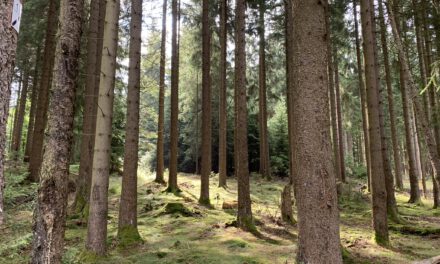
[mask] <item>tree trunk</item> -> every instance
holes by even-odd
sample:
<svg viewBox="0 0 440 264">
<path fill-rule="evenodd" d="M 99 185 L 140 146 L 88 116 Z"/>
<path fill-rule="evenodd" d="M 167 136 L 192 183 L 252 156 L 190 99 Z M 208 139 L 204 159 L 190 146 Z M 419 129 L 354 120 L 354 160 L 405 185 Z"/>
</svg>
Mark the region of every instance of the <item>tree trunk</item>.
<svg viewBox="0 0 440 264">
<path fill-rule="evenodd" d="M 264 16 L 266 8 L 264 1 L 259 1 L 259 23 L 258 27 L 260 40 L 259 41 L 259 117 L 259 139 L 260 161 L 260 166 L 259 171 L 262 176 L 267 179 L 271 178 L 270 172 L 269 149 L 268 137 L 267 120 L 267 109 L 266 102 L 267 104 L 266 85 L 266 55 L 265 51 L 266 47 L 265 30 L 265 20 Z"/>
<path fill-rule="evenodd" d="M 355 36 L 357 61 L 358 75 L 358 79 L 360 92 L 362 116 L 363 133 L 364 137 L 365 155 L 366 164 L 367 172 L 367 180 L 368 178 L 367 188 L 370 193 L 371 189 L 371 166 L 370 147 L 370 143 L 368 131 L 368 118 L 366 98 L 366 93 L 364 81 L 362 75 L 363 72 L 361 52 L 359 36 L 359 30 L 356 7 L 353 11 L 354 12 L 355 30 Z M 356 1 L 358 0 L 354 0 L 354 6 L 357 6 Z"/>
<path fill-rule="evenodd" d="M 92 176 L 88 224 L 86 248 L 95 254 L 103 256 L 106 252 L 108 200 L 108 193 L 110 162 L 112 125 L 115 78 L 116 62 L 118 39 L 118 25 L 120 6 L 119 0 L 115 0 L 106 2 L 105 22 L 102 53 L 98 103 L 99 107 L 97 112 L 95 145 L 93 160 Z"/>
<path fill-rule="evenodd" d="M 80 162 L 79 167 L 79 173 L 76 185 L 75 199 L 72 207 L 75 213 L 79 214 L 84 213 L 84 211 L 87 207 L 90 194 L 90 186 L 93 155 L 95 135 L 96 115 L 95 106 L 97 103 L 97 98 L 95 95 L 95 91 L 99 85 L 99 76 L 100 74 L 97 67 L 98 56 L 98 52 L 101 48 L 98 44 L 99 35 L 100 15 L 100 9 L 104 9 L 104 6 L 100 6 L 100 0 L 92 0 L 90 3 L 90 13 L 88 33 L 87 54 L 87 74 L 84 93 L 84 104 L 83 115 Z"/>
<path fill-rule="evenodd" d="M 295 127 L 294 132 L 294 145 L 289 147 L 295 150 L 294 168 L 298 171 L 297 186 L 307 186 L 307 188 L 297 188 L 296 193 L 298 213 L 298 244 L 297 263 L 342 263 L 339 233 L 339 212 L 337 204 L 336 179 L 332 159 L 329 112 L 328 82 L 327 69 L 329 57 L 327 48 L 330 41 L 327 20 L 329 8 L 327 1 L 318 2 L 293 0 L 293 24 L 294 48 L 294 77 L 295 83 L 293 101 Z"/>
<path fill-rule="evenodd" d="M 30 156 L 29 170 L 30 172 L 28 179 L 34 182 L 38 182 L 39 178 L 39 172 L 42 161 L 43 153 L 44 132 L 46 127 L 47 119 L 47 111 L 49 103 L 49 95 L 51 87 L 51 82 L 54 62 L 55 58 L 56 42 L 55 37 L 58 23 L 59 3 L 57 0 L 49 0 L 49 7 L 47 17 L 47 21 L 44 52 L 43 55 L 42 74 L 39 86 L 39 93 L 36 113 L 34 125 L 35 123 L 32 139 L 32 152 Z"/>
<path fill-rule="evenodd" d="M 429 126 L 429 123 L 424 113 L 422 105 L 418 96 L 418 90 L 413 79 L 411 72 L 410 72 L 408 63 L 404 54 L 404 50 L 403 46 L 397 26 L 395 19 L 393 10 L 388 7 L 389 16 L 391 23 L 396 44 L 399 54 L 399 58 L 401 61 L 403 69 L 404 82 L 409 86 L 410 96 L 414 105 L 415 110 L 421 130 L 424 134 L 425 140 L 427 147 L 430 161 L 433 165 L 433 172 L 436 176 L 437 182 L 440 182 L 440 161 L 439 154 L 435 143 L 435 139 Z"/>
<path fill-rule="evenodd" d="M 119 212 L 118 237 L 123 239 L 129 237 L 131 242 L 134 240 L 141 240 L 137 228 L 137 179 L 139 139 L 140 86 L 141 44 L 142 18 L 142 0 L 132 0 L 131 7 L 130 37 L 129 56 L 129 72 L 127 101 L 126 126 L 126 133 L 124 149 L 124 164 Z"/>
<path fill-rule="evenodd" d="M 290 183 L 286 185 L 285 186 L 281 194 L 281 212 L 282 220 L 287 223 L 294 224 L 296 223 L 296 221 L 293 217 L 293 213 L 292 206 L 293 208 L 291 192 L 292 185 Z"/>
<path fill-rule="evenodd" d="M 159 90 L 159 103 L 158 126 L 158 134 L 156 152 L 156 160 L 157 158 L 156 167 L 156 175 L 155 182 L 162 184 L 165 184 L 164 175 L 164 113 L 165 87 L 166 46 L 166 36 L 167 4 L 167 0 L 164 0 L 163 3 L 162 26 L 160 62 L 160 67 Z"/>
<path fill-rule="evenodd" d="M 9 148 L 10 152 L 13 152 L 13 148 L 15 136 L 15 132 L 17 128 L 18 118 L 18 114 L 20 106 L 21 91 L 22 91 L 24 81 L 23 80 L 23 72 L 21 71 L 19 72 L 18 81 L 18 88 L 13 115 L 13 122 L 9 135 L 10 144 Z"/>
<path fill-rule="evenodd" d="M 413 128 L 415 132 L 414 135 L 414 142 L 416 155 L 416 159 L 418 171 L 419 172 L 418 179 L 419 181 L 421 178 L 422 184 L 422 189 L 423 195 L 426 199 L 427 191 L 426 186 L 426 182 L 425 160 L 423 153 L 423 144 L 422 146 L 423 139 L 421 135 L 421 133 L 419 123 L 417 120 L 417 116 L 414 115 L 414 128 Z"/>
<path fill-rule="evenodd" d="M 26 143 L 24 157 L 24 162 L 28 162 L 30 157 L 32 144 L 32 139 L 34 128 L 35 116 L 39 90 L 38 84 L 39 78 L 39 71 L 41 55 L 41 50 L 40 46 L 38 46 L 37 51 L 36 58 L 33 75 L 32 86 L 31 106 L 30 109 L 27 133 Z"/>
<path fill-rule="evenodd" d="M 238 204 L 237 221 L 240 228 L 247 231 L 251 231 L 254 229 L 251 205 L 250 192 L 249 175 L 248 160 L 247 123 L 248 119 L 247 106 L 246 69 L 246 52 L 245 29 L 245 24 L 246 0 L 236 0 L 235 37 L 235 112 L 235 123 L 234 144 L 235 166 L 235 174 L 237 178 L 238 186 Z"/>
<path fill-rule="evenodd" d="M 16 161 L 18 158 L 18 151 L 20 150 L 20 146 L 22 137 L 22 130 L 24 121 L 24 117 L 26 108 L 26 104 L 28 92 L 29 82 L 29 76 L 28 69 L 25 69 L 23 81 L 23 86 L 20 97 L 20 102 L 18 105 L 18 110 L 16 114 L 17 116 L 17 122 L 14 128 L 12 142 L 12 151 L 15 152 L 14 157 Z"/>
<path fill-rule="evenodd" d="M 225 187 L 227 184 L 227 86 L 226 82 L 227 74 L 227 14 L 228 0 L 221 0 L 220 7 L 220 71 L 219 104 L 219 187 Z"/>
<path fill-rule="evenodd" d="M 385 245 L 389 244 L 389 239 L 387 219 L 387 194 L 385 186 L 385 180 L 384 167 L 382 153 L 382 146 L 380 122 L 379 99 L 379 93 L 380 89 L 378 80 L 379 80 L 377 65 L 377 52 L 374 21 L 372 21 L 374 9 L 372 9 L 372 4 L 371 0 L 361 0 L 361 13 L 362 29 L 364 40 L 364 55 L 365 65 L 366 89 L 368 108 L 369 131 L 371 163 L 371 176 L 373 220 L 373 224 L 375 231 L 375 241 L 380 245 Z"/>
<path fill-rule="evenodd" d="M 202 23 L 202 97 L 202 141 L 201 174 L 201 192 L 199 202 L 206 205 L 210 205 L 209 190 L 209 179 L 211 172 L 211 155 L 212 135 L 211 100 L 211 77 L 210 73 L 211 67 L 211 34 L 209 10 L 210 7 L 209 0 L 203 0 Z"/>
<path fill-rule="evenodd" d="M 391 137 L 393 153 L 394 165 L 394 169 L 395 175 L 396 185 L 399 190 L 403 190 L 403 185 L 399 151 L 397 133 L 395 112 L 394 111 L 394 103 L 392 87 L 391 72 L 388 52 L 387 35 L 383 9 L 382 2 L 381 0 L 379 3 L 380 31 L 381 33 L 381 40 L 383 57 L 384 61 L 385 75 L 387 90 L 388 108 L 390 121 Z"/>
<path fill-rule="evenodd" d="M 84 0 L 69 1 L 63 0 L 61 6 L 59 37 L 56 53 L 56 64 L 53 81 L 53 89 L 49 111 L 48 131 L 45 146 L 45 150 L 40 176 L 40 182 L 38 192 L 38 201 L 35 211 L 33 233 L 34 237 L 31 263 L 61 263 L 64 246 L 64 236 L 66 216 L 69 170 L 69 160 L 73 135 L 74 113 L 75 95 L 79 64 L 82 23 Z"/>
<path fill-rule="evenodd" d="M 343 129 L 342 114 L 342 110 L 340 94 L 339 71 L 339 64 L 336 47 L 333 52 L 334 59 L 333 61 L 334 65 L 335 83 L 334 82 L 335 96 L 336 114 L 337 114 L 336 118 L 337 128 L 338 142 L 339 146 L 338 148 L 339 152 L 339 156 L 340 178 L 342 182 L 346 182 L 345 168 L 344 145 Z"/>
<path fill-rule="evenodd" d="M 3 206 L 5 181 L 4 174 L 4 157 L 6 146 L 6 130 L 9 111 L 9 103 L 11 92 L 10 86 L 12 81 L 17 43 L 17 33 L 10 25 L 10 18 L 13 6 L 13 1 L 1 1 L 0 4 L 0 26 L 0 94 L 0 226 L 3 225 L 4 219 L 4 204 Z"/>
<path fill-rule="evenodd" d="M 177 183 L 177 170 L 178 148 L 178 108 L 179 78 L 179 73 L 178 66 L 179 68 L 178 49 L 178 0 L 172 0 L 172 41 L 171 45 L 172 47 L 171 70 L 171 114 L 170 137 L 170 154 L 169 169 L 168 192 L 177 192 L 179 189 Z"/>
</svg>

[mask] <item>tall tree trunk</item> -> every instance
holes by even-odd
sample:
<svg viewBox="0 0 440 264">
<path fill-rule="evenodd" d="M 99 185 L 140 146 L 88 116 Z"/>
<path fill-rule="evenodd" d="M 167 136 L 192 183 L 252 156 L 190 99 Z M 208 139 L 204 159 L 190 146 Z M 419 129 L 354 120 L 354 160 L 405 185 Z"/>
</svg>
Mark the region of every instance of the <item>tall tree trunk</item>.
<svg viewBox="0 0 440 264">
<path fill-rule="evenodd" d="M 296 182 L 298 186 L 310 186 L 306 188 L 297 188 L 298 226 L 298 242 L 297 263 L 342 263 L 339 234 L 339 212 L 337 204 L 336 177 L 332 163 L 331 138 L 329 131 L 329 108 L 328 87 L 327 68 L 329 58 L 327 48 L 330 41 L 326 21 L 328 6 L 327 0 L 318 2 L 293 0 L 293 25 L 294 47 L 294 76 L 295 83 L 293 101 L 295 127 L 294 134 L 294 144 L 289 147 L 295 150 L 294 168 L 298 171 Z"/>
<path fill-rule="evenodd" d="M 211 66 L 211 34 L 209 10 L 210 7 L 209 0 L 203 0 L 202 23 L 202 97 L 202 141 L 201 174 L 201 192 L 199 202 L 206 205 L 210 205 L 209 190 L 209 179 L 211 172 L 211 162 L 212 130 L 211 105 L 212 101 L 211 94 L 211 72 L 210 74 Z"/>
<path fill-rule="evenodd" d="M 41 48 L 42 47 L 38 46 L 36 55 L 36 59 L 32 79 L 32 89 L 31 102 L 27 132 L 26 144 L 25 149 L 24 158 L 24 162 L 28 162 L 31 151 L 32 143 L 32 139 L 34 128 L 35 116 L 39 90 L 38 84 L 39 78 L 39 73 L 41 54 Z"/>
<path fill-rule="evenodd" d="M 371 166 L 370 147 L 370 143 L 368 131 L 368 115 L 367 110 L 366 95 L 365 84 L 362 75 L 363 72 L 362 61 L 360 44 L 359 35 L 359 28 L 356 9 L 357 3 L 356 5 L 357 0 L 354 0 L 353 4 L 354 6 L 353 13 L 354 11 L 355 32 L 356 52 L 357 58 L 358 78 L 360 93 L 361 102 L 362 118 L 363 133 L 364 137 L 365 155 L 368 182 L 367 187 L 368 191 L 371 191 Z"/>
<path fill-rule="evenodd" d="M 88 33 L 87 54 L 87 74 L 84 93 L 84 104 L 82 129 L 79 171 L 76 187 L 75 199 L 72 207 L 75 213 L 79 214 L 84 213 L 84 211 L 87 207 L 90 194 L 90 186 L 93 157 L 95 135 L 96 115 L 95 106 L 97 103 L 97 98 L 95 95 L 95 91 L 99 85 L 99 77 L 100 73 L 97 69 L 97 61 L 101 59 L 98 56 L 98 52 L 101 48 L 98 44 L 99 35 L 100 15 L 100 9 L 104 9 L 104 6 L 100 6 L 100 0 L 92 0 L 90 3 L 90 13 Z"/>
<path fill-rule="evenodd" d="M 13 8 L 13 1 L 1 1 L 0 4 L 0 57 L 0 129 L 0 225 L 2 225 L 4 221 L 4 204 L 3 206 L 5 181 L 4 174 L 4 157 L 6 146 L 6 130 L 9 111 L 9 103 L 11 92 L 11 85 L 13 73 L 17 43 L 17 33 L 10 25 L 10 19 Z"/>
<path fill-rule="evenodd" d="M 245 26 L 246 0 L 236 0 L 235 37 L 235 103 L 235 123 L 234 144 L 235 166 L 235 173 L 238 183 L 238 208 L 237 217 L 238 227 L 251 232 L 254 228 L 251 206 L 250 191 L 249 176 L 248 159 L 247 124 L 248 119 L 247 106 L 246 70 L 246 53 Z"/>
<path fill-rule="evenodd" d="M 165 81 L 166 47 L 166 36 L 167 4 L 167 0 L 164 0 L 163 3 L 162 26 L 160 61 L 160 66 L 159 89 L 159 103 L 158 126 L 158 134 L 156 152 L 156 160 L 157 158 L 156 167 L 156 175 L 155 182 L 162 184 L 166 183 L 165 182 L 164 177 L 164 116 L 165 118 L 164 111 L 165 89 Z"/>
<path fill-rule="evenodd" d="M 219 104 L 219 187 L 225 187 L 227 184 L 227 86 L 226 82 L 227 74 L 227 14 L 228 0 L 221 0 L 220 5 L 220 71 Z"/>
<path fill-rule="evenodd" d="M 129 56 L 129 72 L 127 101 L 126 126 L 126 133 L 124 149 L 124 164 L 119 212 L 118 237 L 123 238 L 130 237 L 131 242 L 134 240 L 141 240 L 137 228 L 137 179 L 139 139 L 140 85 L 141 45 L 142 17 L 142 0 L 132 0 L 131 5 L 130 39 Z"/>
<path fill-rule="evenodd" d="M 430 161 L 433 165 L 433 172 L 436 176 L 437 182 L 440 182 L 440 161 L 439 154 L 435 143 L 435 139 L 430 128 L 426 115 L 424 115 L 423 107 L 418 96 L 418 90 L 411 73 L 409 69 L 408 63 L 404 54 L 405 53 L 404 48 L 402 42 L 400 38 L 400 34 L 396 23 L 394 13 L 392 9 L 388 8 L 389 18 L 391 22 L 394 37 L 399 56 L 403 69 L 403 73 L 404 81 L 408 86 L 410 94 L 409 94 L 414 106 L 415 111 L 417 116 L 420 128 L 424 135 L 428 151 Z"/>
<path fill-rule="evenodd" d="M 266 78 L 266 55 L 265 51 L 266 47 L 265 30 L 265 20 L 264 16 L 266 9 L 265 1 L 259 1 L 259 23 L 258 27 L 260 40 L 259 41 L 259 117 L 259 140 L 260 160 L 260 164 L 259 172 L 264 178 L 271 179 L 270 170 L 269 151 L 268 134 L 267 123 L 267 119 Z"/>
<path fill-rule="evenodd" d="M 171 72 L 171 113 L 170 136 L 170 156 L 169 169 L 168 192 L 174 192 L 178 191 L 177 178 L 178 144 L 178 111 L 179 75 L 178 77 L 179 72 L 178 67 L 179 67 L 178 50 L 178 0 L 172 0 L 172 40 L 171 47 L 172 45 Z"/>
<path fill-rule="evenodd" d="M 12 150 L 14 153 L 14 159 L 17 160 L 18 158 L 18 152 L 20 149 L 21 142 L 22 136 L 22 132 L 26 107 L 26 103 L 27 99 L 29 83 L 29 69 L 25 69 L 24 72 L 23 83 L 21 92 L 19 100 L 18 108 L 16 111 L 16 123 L 14 127 L 12 139 Z"/>
<path fill-rule="evenodd" d="M 32 139 L 32 152 L 30 156 L 29 171 L 30 173 L 28 177 L 29 181 L 38 182 L 39 178 L 39 172 L 42 161 L 43 153 L 44 132 L 46 127 L 47 119 L 47 111 L 49 103 L 49 95 L 51 87 L 51 82 L 54 62 L 55 58 L 56 42 L 55 37 L 58 23 L 59 1 L 55 0 L 49 0 L 49 7 L 47 15 L 47 21 L 44 52 L 43 55 L 42 74 L 39 86 L 39 93 L 33 134 Z"/>
<path fill-rule="evenodd" d="M 385 186 L 384 164 L 383 164 L 379 104 L 379 95 L 380 87 L 378 87 L 379 76 L 377 76 L 377 50 L 374 23 L 372 19 L 374 10 L 372 8 L 372 4 L 371 0 L 361 0 L 361 13 L 362 29 L 364 40 L 364 55 L 365 65 L 366 89 L 368 108 L 369 131 L 371 162 L 371 176 L 373 220 L 373 224 L 375 231 L 375 241 L 380 245 L 387 245 L 389 241 L 387 218 L 387 194 Z"/>
<path fill-rule="evenodd" d="M 112 125 L 116 62 L 118 39 L 118 24 L 120 8 L 120 0 L 106 1 L 105 22 L 102 53 L 98 103 L 99 107 L 97 112 L 95 145 L 93 160 L 91 191 L 89 201 L 89 212 L 86 248 L 95 254 L 103 256 L 106 252 L 108 201 L 108 192 L 110 163 Z"/>
<path fill-rule="evenodd" d="M 342 114 L 342 110 L 340 94 L 339 71 L 339 63 L 337 53 L 336 47 L 333 52 L 334 60 L 333 59 L 334 67 L 334 81 L 335 97 L 336 115 L 337 131 L 339 148 L 338 146 L 339 156 L 340 178 L 342 182 L 346 182 L 345 168 L 344 145 L 346 146 L 348 144 L 344 144 Z"/>
<path fill-rule="evenodd" d="M 388 109 L 389 113 L 391 134 L 391 139 L 393 152 L 394 166 L 396 185 L 399 190 L 403 190 L 403 185 L 399 151 L 397 133 L 395 112 L 394 111 L 394 102 L 392 85 L 390 64 L 389 59 L 386 27 L 382 2 L 383 1 L 379 1 L 379 10 L 381 42 L 384 62 L 386 84 L 387 88 Z"/>
<path fill-rule="evenodd" d="M 426 186 L 426 172 L 424 166 L 425 168 L 425 158 L 423 154 L 423 144 L 422 146 L 423 139 L 421 135 L 420 126 L 416 115 L 414 115 L 414 126 L 413 128 L 415 132 L 414 133 L 414 140 L 416 159 L 417 167 L 419 174 L 417 179 L 422 181 L 422 188 L 423 196 L 426 198 L 427 191 Z"/>
<path fill-rule="evenodd" d="M 66 219 L 70 152 L 73 138 L 74 110 L 76 87 L 78 72 L 84 3 L 84 0 L 62 0 L 61 7 L 59 37 L 56 52 L 56 64 L 53 81 L 53 90 L 49 110 L 48 132 L 45 144 L 45 150 L 40 176 L 40 182 L 38 192 L 38 202 L 35 210 L 33 234 L 33 247 L 31 263 L 61 263 L 64 246 L 64 235 Z"/>
<path fill-rule="evenodd" d="M 12 117 L 13 122 L 9 135 L 10 135 L 9 140 L 10 140 L 9 145 L 10 143 L 9 149 L 11 153 L 13 151 L 14 135 L 17 128 L 18 118 L 18 112 L 20 107 L 20 103 L 21 93 L 23 86 L 23 73 L 24 72 L 20 71 L 18 77 L 18 88 L 17 93 L 14 110 L 13 113 L 13 119 Z"/>
</svg>

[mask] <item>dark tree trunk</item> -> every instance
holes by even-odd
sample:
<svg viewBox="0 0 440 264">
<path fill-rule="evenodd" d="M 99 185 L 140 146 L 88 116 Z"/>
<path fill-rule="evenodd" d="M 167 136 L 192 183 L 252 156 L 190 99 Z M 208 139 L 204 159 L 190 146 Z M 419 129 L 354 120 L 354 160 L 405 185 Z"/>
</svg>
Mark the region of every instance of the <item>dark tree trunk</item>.
<svg viewBox="0 0 440 264">
<path fill-rule="evenodd" d="M 43 151 L 44 133 L 47 121 L 47 111 L 49 103 L 49 95 L 51 87 L 51 82 L 54 62 L 55 58 L 56 42 L 55 37 L 58 23 L 59 3 L 57 0 L 50 0 L 49 4 L 47 24 L 46 29 L 45 44 L 43 56 L 42 73 L 39 86 L 39 91 L 34 130 L 32 138 L 32 152 L 30 156 L 29 170 L 30 172 L 28 179 L 34 182 L 38 182 L 39 178 L 39 172 L 43 156 Z"/>
<path fill-rule="evenodd" d="M 339 64 L 336 47 L 333 52 L 334 60 L 333 59 L 334 67 L 334 82 L 335 96 L 336 118 L 337 128 L 338 142 L 339 158 L 340 178 L 342 182 L 346 182 L 345 167 L 344 145 L 346 145 L 348 150 L 348 144 L 344 144 L 343 130 L 342 111 L 340 92 L 339 73 Z"/>
<path fill-rule="evenodd" d="M 342 263 L 339 235 L 339 212 L 337 204 L 336 179 L 332 159 L 329 112 L 328 82 L 327 69 L 329 57 L 327 48 L 330 41 L 327 21 L 328 15 L 328 5 L 326 1 L 321 2 L 293 0 L 293 22 L 289 30 L 293 30 L 294 46 L 294 71 L 293 79 L 295 83 L 293 98 L 293 107 L 295 126 L 294 133 L 294 145 L 289 147 L 296 151 L 293 165 L 298 175 L 296 179 L 297 186 L 309 186 L 305 188 L 296 188 L 296 193 L 298 212 L 298 244 L 297 263 Z"/>
<path fill-rule="evenodd" d="M 53 81 L 53 90 L 49 110 L 49 126 L 45 146 L 45 150 L 40 176 L 40 182 L 38 192 L 38 202 L 35 210 L 33 234 L 33 247 L 31 263 L 61 263 L 64 246 L 64 236 L 67 204 L 69 165 L 71 146 L 73 135 L 74 113 L 75 94 L 78 72 L 84 3 L 84 0 L 63 0 L 61 6 L 59 37 L 56 53 L 56 64 Z"/>
<path fill-rule="evenodd" d="M 14 159 L 17 160 L 18 158 L 18 153 L 20 149 L 21 142 L 22 136 L 22 132 L 26 107 L 26 103 L 27 99 L 29 83 L 29 75 L 28 68 L 24 70 L 23 84 L 20 96 L 20 101 L 18 105 L 18 108 L 16 112 L 16 125 L 15 123 L 12 139 L 12 152 L 14 152 Z"/>
<path fill-rule="evenodd" d="M 246 68 L 246 53 L 245 30 L 245 24 L 246 0 L 236 0 L 235 43 L 235 98 L 234 102 L 235 108 L 235 123 L 234 144 L 235 166 L 235 173 L 238 183 L 238 209 L 237 218 L 238 226 L 244 230 L 251 231 L 254 229 L 251 207 L 250 191 L 248 162 L 247 127 L 247 119 L 248 115 L 247 110 Z"/>
</svg>

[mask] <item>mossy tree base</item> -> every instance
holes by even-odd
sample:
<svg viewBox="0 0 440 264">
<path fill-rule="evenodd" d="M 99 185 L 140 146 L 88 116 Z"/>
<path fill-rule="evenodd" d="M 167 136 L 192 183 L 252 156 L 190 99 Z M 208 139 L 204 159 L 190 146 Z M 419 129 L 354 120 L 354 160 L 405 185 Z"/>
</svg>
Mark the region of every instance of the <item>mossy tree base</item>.
<svg viewBox="0 0 440 264">
<path fill-rule="evenodd" d="M 118 233 L 118 246 L 122 248 L 126 248 L 131 246 L 134 245 L 143 243 L 143 241 L 136 227 L 127 225 L 129 226 L 124 226 L 119 228 Z"/>
</svg>

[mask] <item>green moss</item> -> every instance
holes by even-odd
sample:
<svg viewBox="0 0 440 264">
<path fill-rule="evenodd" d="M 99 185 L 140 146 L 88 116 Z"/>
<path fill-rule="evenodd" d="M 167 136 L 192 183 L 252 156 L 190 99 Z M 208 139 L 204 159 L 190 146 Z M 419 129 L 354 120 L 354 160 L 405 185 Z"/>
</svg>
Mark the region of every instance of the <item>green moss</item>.
<svg viewBox="0 0 440 264">
<path fill-rule="evenodd" d="M 143 242 L 143 241 L 136 227 L 129 225 L 120 228 L 118 232 L 118 246 L 121 248 L 126 248 L 130 246 L 138 244 Z"/>
<path fill-rule="evenodd" d="M 384 247 L 388 247 L 389 245 L 389 238 L 387 237 L 385 237 L 381 235 L 376 232 L 374 238 L 375 242 L 379 245 Z"/>
<path fill-rule="evenodd" d="M 412 226 L 408 225 L 390 225 L 389 229 L 393 231 L 395 231 L 399 232 L 403 234 L 407 234 L 423 236 L 434 235 L 439 235 L 440 233 L 440 228 L 426 227 L 414 226 L 413 224 Z"/>
<path fill-rule="evenodd" d="M 199 204 L 200 204 L 207 207 L 211 207 L 210 199 L 209 198 L 205 198 L 205 199 L 200 198 L 199 200 Z"/>
<path fill-rule="evenodd" d="M 104 256 L 98 255 L 95 253 L 91 251 L 87 250 L 84 250 L 79 254 L 78 259 L 79 263 L 95 263 L 104 262 L 104 264 L 107 257 L 108 256 Z"/>
<path fill-rule="evenodd" d="M 238 219 L 238 227 L 245 231 L 258 235 L 259 233 L 256 227 L 252 217 L 246 216 L 248 217 L 242 217 Z"/>
<path fill-rule="evenodd" d="M 225 241 L 225 244 L 229 247 L 227 248 L 235 249 L 240 248 L 242 248 L 240 249 L 249 247 L 249 244 L 246 242 L 240 239 L 233 239 Z"/>
<path fill-rule="evenodd" d="M 181 203 L 175 202 L 169 202 L 171 203 L 167 203 L 164 209 L 164 214 L 179 214 L 183 216 L 192 216 L 193 214 L 193 212 L 187 208 Z"/>
<path fill-rule="evenodd" d="M 178 188 L 174 188 L 170 186 L 166 188 L 164 192 L 171 193 L 172 193 L 178 196 L 182 191 Z"/>
</svg>

